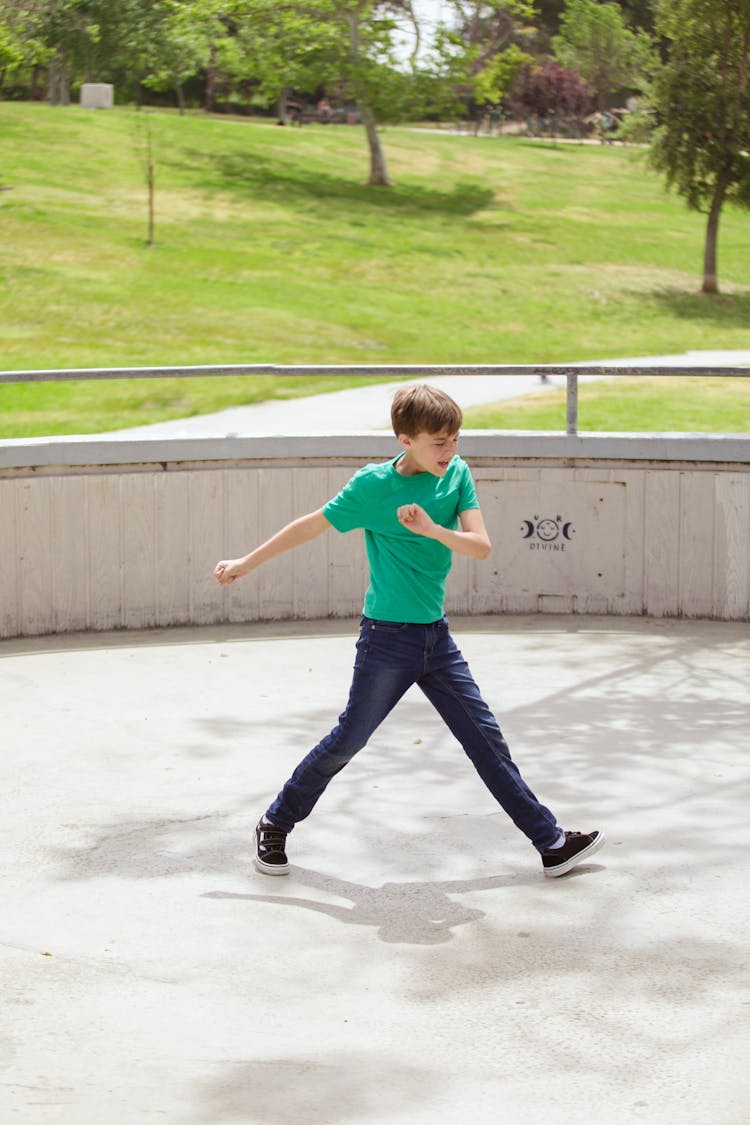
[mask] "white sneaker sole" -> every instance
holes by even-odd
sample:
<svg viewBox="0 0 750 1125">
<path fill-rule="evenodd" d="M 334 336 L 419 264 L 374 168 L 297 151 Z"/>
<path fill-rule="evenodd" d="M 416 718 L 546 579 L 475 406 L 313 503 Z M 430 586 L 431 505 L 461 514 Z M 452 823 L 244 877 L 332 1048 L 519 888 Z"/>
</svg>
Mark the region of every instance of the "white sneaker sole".
<svg viewBox="0 0 750 1125">
<path fill-rule="evenodd" d="M 558 877 L 566 874 L 576 866 L 598 851 L 604 844 L 606 840 L 604 833 L 600 831 L 596 839 L 586 848 L 560 865 L 553 868 L 543 868 L 545 877 L 552 878 Z"/>
<path fill-rule="evenodd" d="M 274 865 L 266 863 L 256 855 L 254 858 L 254 865 L 257 870 L 264 874 L 276 876 L 285 875 L 289 874 L 289 863 L 281 865 L 278 864 Z"/>
</svg>

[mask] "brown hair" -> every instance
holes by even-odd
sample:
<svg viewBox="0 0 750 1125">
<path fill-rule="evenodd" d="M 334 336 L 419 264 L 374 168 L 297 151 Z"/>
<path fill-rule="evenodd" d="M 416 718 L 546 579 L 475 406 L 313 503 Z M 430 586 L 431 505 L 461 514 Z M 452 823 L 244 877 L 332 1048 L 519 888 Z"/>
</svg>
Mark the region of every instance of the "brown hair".
<svg viewBox="0 0 750 1125">
<path fill-rule="evenodd" d="M 405 434 L 409 437 L 415 437 L 420 433 L 435 434 L 445 429 L 451 434 L 457 433 L 462 423 L 463 417 L 461 409 L 452 398 L 440 390 L 425 384 L 406 386 L 398 390 L 394 397 L 391 409 L 391 419 L 395 435 Z"/>
</svg>

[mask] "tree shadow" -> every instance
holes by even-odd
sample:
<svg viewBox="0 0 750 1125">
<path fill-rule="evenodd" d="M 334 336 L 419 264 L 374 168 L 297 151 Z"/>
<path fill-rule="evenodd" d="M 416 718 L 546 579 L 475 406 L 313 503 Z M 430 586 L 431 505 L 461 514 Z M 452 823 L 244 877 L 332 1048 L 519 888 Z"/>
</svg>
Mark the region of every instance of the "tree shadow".
<svg viewBox="0 0 750 1125">
<path fill-rule="evenodd" d="M 409 1107 L 424 1108 L 426 1090 L 442 1092 L 451 1080 L 422 1061 L 416 1062 L 411 1051 L 402 1051 L 399 1057 L 381 1052 L 373 1044 L 364 1053 L 353 1048 L 343 1051 L 326 1047 L 324 1059 L 317 1044 L 312 1042 L 306 1054 L 295 1057 L 280 1050 L 263 1058 L 240 1058 L 225 1066 L 194 1098 L 194 1114 L 189 1120 L 204 1123 L 237 1121 L 245 1125 L 253 1122 L 277 1125 L 310 1125 L 324 1122 L 328 1125 L 349 1125 L 372 1118 L 376 1120 L 402 1121 Z"/>
<path fill-rule="evenodd" d="M 742 831 L 745 812 L 731 797 L 747 729 L 745 641 L 740 655 L 728 660 L 720 628 L 699 632 L 694 624 L 668 639 L 649 635 L 647 622 L 635 651 L 628 648 L 614 665 L 610 651 L 601 667 L 591 665 L 592 642 L 566 655 L 566 671 L 575 683 L 553 682 L 530 702 L 506 701 L 491 660 L 475 668 L 481 690 L 500 721 L 520 770 L 541 801 L 551 807 L 565 828 L 587 830 L 629 816 L 628 855 L 646 867 L 667 868 L 686 847 L 707 872 L 726 855 L 725 837 L 717 832 L 717 808 L 727 832 Z M 488 863 L 503 864 L 503 853 L 527 847 L 530 857 L 521 870 L 537 883 L 541 875 L 537 856 L 494 803 L 450 732 L 417 690 L 412 690 L 326 792 L 321 804 L 322 825 L 332 824 L 339 839 L 364 839 L 368 847 L 379 848 L 383 816 L 418 793 L 423 811 L 411 810 L 422 824 L 396 833 L 389 825 L 389 849 L 381 855 L 384 874 L 396 869 L 406 882 L 373 889 L 351 885 L 353 905 L 331 911 L 343 921 L 387 927 L 384 912 L 390 898 L 415 895 L 420 901 L 415 933 L 446 941 L 462 916 L 446 898 L 451 886 L 430 879 L 443 871 L 446 847 L 486 872 Z M 258 775 L 251 759 L 242 764 L 246 748 L 267 746 L 268 715 L 196 715 L 192 721 L 199 738 L 182 741 L 181 754 L 231 769 L 243 792 L 219 810 L 197 812 L 190 803 L 158 817 L 89 823 L 85 841 L 55 851 L 63 879 L 114 877 L 150 879 L 179 874 L 225 874 L 246 869 L 252 850 L 252 825 L 297 763 L 334 724 L 345 701 L 345 685 L 325 703 L 301 699 L 274 719 L 273 767 Z M 307 873 L 308 885 L 328 877 Z M 504 885 L 494 874 L 487 888 Z M 334 882 L 319 887 L 337 893 Z"/>
<path fill-rule="evenodd" d="M 524 843 L 485 798 L 457 744 L 417 692 L 335 782 L 335 797 L 311 832 L 317 857 L 275 884 L 261 874 L 248 884 L 252 821 L 271 775 L 279 780 L 334 719 L 340 700 L 319 671 L 302 692 L 294 658 L 277 690 L 284 701 L 270 742 L 248 694 L 248 722 L 238 720 L 231 682 L 210 715 L 186 698 L 190 728 L 165 742 L 169 754 L 193 748 L 194 731 L 227 766 L 204 791 L 187 772 L 185 792 L 152 793 L 161 741 L 133 742 L 124 768 L 141 771 L 149 806 L 141 817 L 106 799 L 117 783 L 103 752 L 94 759 L 101 789 L 83 789 L 76 801 L 80 846 L 61 848 L 48 833 L 54 812 L 38 778 L 18 770 L 41 795 L 28 840 L 11 865 L 34 864 L 27 895 L 43 898 L 54 878 L 92 881 L 66 903 L 54 887 L 60 945 L 70 924 L 77 943 L 87 934 L 86 966 L 100 970 L 100 930 L 88 929 L 85 902 L 116 931 L 125 928 L 108 895 L 97 901 L 97 880 L 197 875 L 165 886 L 126 887 L 123 900 L 137 916 L 124 941 L 130 996 L 161 951 L 143 938 L 170 929 L 172 910 L 187 909 L 191 928 L 171 976 L 212 1028 L 198 1059 L 193 1037 L 175 1038 L 168 1065 L 184 1084 L 184 1121 L 290 1123 L 446 1119 L 467 1089 L 454 1041 L 464 1041 L 500 1104 L 510 1081 L 543 1075 L 558 1110 L 568 1092 L 612 1089 L 618 1106 L 626 1082 L 652 1108 L 665 1090 L 678 1117 L 705 1074 L 710 1080 L 696 1109 L 727 1104 L 721 1069 L 712 1076 L 706 1042 L 737 1050 L 746 1026 L 741 979 L 747 895 L 741 867 L 747 821 L 745 797 L 749 639 L 734 626 L 704 622 L 544 621 L 533 623 L 511 651 L 535 689 L 515 698 L 506 644 L 482 642 L 479 658 L 467 652 L 489 704 L 496 709 L 523 772 L 558 813 L 589 813 L 620 824 L 602 855 L 607 875 L 592 879 L 593 864 L 559 880 L 545 880 L 533 851 L 517 870 L 494 859 L 508 843 L 520 853 Z M 341 841 L 356 842 L 349 880 L 321 873 L 320 855 L 340 871 Z M 79 770 L 75 725 L 49 750 Z M 230 989 L 239 998 L 224 1030 L 217 1019 Z M 146 672 L 133 688 L 133 699 L 150 699 Z M 39 689 L 31 679 L 20 706 L 32 709 Z M 198 816 L 219 791 L 222 809 Z M 84 701 L 76 701 L 75 723 L 86 722 Z M 271 754 L 270 766 L 259 779 L 258 758 Z M 520 626 L 496 621 L 492 634 Z M 326 1006 L 339 989 L 344 999 L 332 1010 Z M 254 760 L 243 748 L 246 740 L 259 747 Z M 587 635 L 579 648 L 570 638 L 578 630 Z M 383 809 L 392 810 L 385 843 Z M 465 651 L 473 639 L 455 629 Z M 134 1035 L 139 1053 L 152 1044 Z M 374 865 L 384 873 L 366 885 Z M 247 647 L 262 661 L 263 645 Z"/>
<path fill-rule="evenodd" d="M 750 321 L 750 292 L 742 293 L 704 294 L 697 289 L 693 292 L 673 287 L 655 289 L 652 294 L 652 298 L 663 311 L 679 319 L 705 321 L 715 326 L 734 327 L 746 329 Z"/>
<path fill-rule="evenodd" d="M 430 212 L 467 216 L 492 204 L 496 207 L 494 188 L 467 178 L 460 180 L 447 190 L 404 181 L 386 189 L 332 175 L 321 169 L 280 162 L 269 155 L 228 153 L 218 157 L 207 168 L 205 153 L 186 151 L 183 158 L 172 157 L 169 162 L 176 169 L 189 167 L 192 173 L 202 165 L 206 170 L 202 180 L 196 181 L 205 190 L 229 191 L 240 197 L 263 198 L 300 205 L 319 214 L 329 214 L 332 206 L 336 207 L 336 218 L 340 217 L 343 210 L 351 210 L 361 216 L 363 206 L 379 212 Z"/>
</svg>

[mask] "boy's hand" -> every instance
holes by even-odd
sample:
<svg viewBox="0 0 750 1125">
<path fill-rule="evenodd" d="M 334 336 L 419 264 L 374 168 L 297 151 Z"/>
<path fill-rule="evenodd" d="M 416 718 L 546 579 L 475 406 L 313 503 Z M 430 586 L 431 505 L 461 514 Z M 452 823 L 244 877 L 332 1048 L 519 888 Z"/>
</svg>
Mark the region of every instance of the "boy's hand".
<svg viewBox="0 0 750 1125">
<path fill-rule="evenodd" d="M 400 523 L 405 527 L 416 534 L 428 537 L 431 536 L 432 530 L 435 526 L 434 522 L 426 512 L 418 504 L 408 504 L 399 507 L 397 510 L 397 517 Z"/>
<path fill-rule="evenodd" d="M 213 574 L 221 586 L 231 583 L 248 572 L 247 559 L 226 560 L 221 560 L 214 569 Z"/>
</svg>

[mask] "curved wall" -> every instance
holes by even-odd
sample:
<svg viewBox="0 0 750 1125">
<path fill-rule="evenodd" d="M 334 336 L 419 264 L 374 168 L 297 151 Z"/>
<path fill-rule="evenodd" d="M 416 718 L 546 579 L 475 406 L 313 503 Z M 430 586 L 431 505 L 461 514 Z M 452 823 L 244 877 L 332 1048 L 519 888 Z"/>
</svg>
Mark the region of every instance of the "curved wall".
<svg viewBox="0 0 750 1125">
<path fill-rule="evenodd" d="M 340 436 L 132 440 L 50 439 L 0 442 L 0 637 L 75 631 L 358 615 L 367 577 L 361 536 L 329 534 L 223 591 L 210 576 L 217 559 L 242 554 L 297 515 L 321 506 L 362 463 L 392 456 L 397 449 L 391 436 L 373 432 Z M 461 452 L 472 466 L 494 550 L 488 561 L 456 560 L 449 584 L 448 610 L 455 613 L 582 613 L 750 619 L 750 437 L 682 435 L 570 435 L 482 431 L 463 435 Z"/>
</svg>

